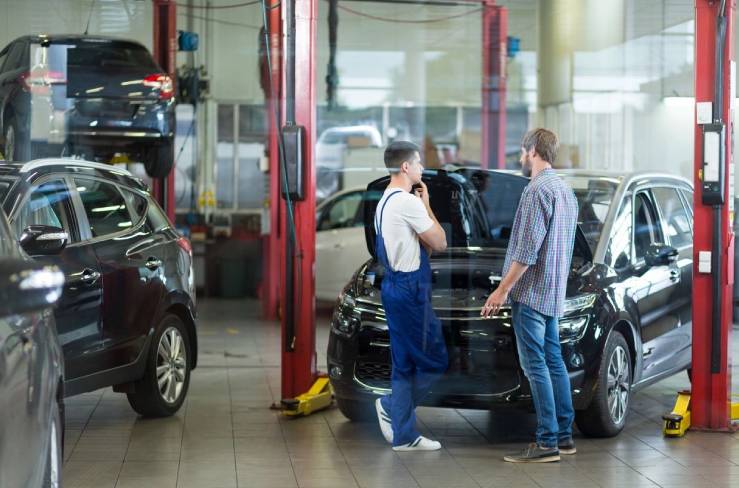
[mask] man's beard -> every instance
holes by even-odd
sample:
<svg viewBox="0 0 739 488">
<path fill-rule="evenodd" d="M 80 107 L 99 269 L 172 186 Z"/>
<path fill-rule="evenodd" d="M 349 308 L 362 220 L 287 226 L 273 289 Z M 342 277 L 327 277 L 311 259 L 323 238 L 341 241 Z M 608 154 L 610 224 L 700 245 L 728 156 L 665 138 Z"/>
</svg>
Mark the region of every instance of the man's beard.
<svg viewBox="0 0 739 488">
<path fill-rule="evenodd" d="M 522 164 L 522 169 L 521 169 L 523 176 L 528 177 L 530 177 L 532 173 L 532 164 L 528 156 L 526 156 L 524 161 Z"/>
</svg>

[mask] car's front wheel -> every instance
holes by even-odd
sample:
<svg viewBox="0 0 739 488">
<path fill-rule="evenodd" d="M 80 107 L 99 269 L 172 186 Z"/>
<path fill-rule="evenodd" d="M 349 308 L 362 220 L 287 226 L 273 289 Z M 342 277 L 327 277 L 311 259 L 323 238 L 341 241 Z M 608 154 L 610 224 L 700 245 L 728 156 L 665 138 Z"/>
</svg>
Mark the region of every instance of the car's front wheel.
<svg viewBox="0 0 739 488">
<path fill-rule="evenodd" d="M 43 485 L 44 488 L 59 488 L 61 484 L 62 449 L 63 427 L 62 414 L 58 403 L 54 402 L 51 421 L 48 434 L 49 438 L 49 446 L 47 450 L 47 457 Z"/>
<path fill-rule="evenodd" d="M 631 394 L 631 383 L 633 375 L 631 359 L 628 344 L 621 333 L 613 331 L 608 338 L 601 361 L 597 385 L 592 401 L 588 408 L 577 412 L 576 417 L 577 426 L 583 434 L 593 437 L 612 437 L 623 431 L 628 413 Z"/>
<path fill-rule="evenodd" d="M 127 394 L 130 405 L 135 411 L 143 416 L 152 417 L 162 417 L 174 415 L 183 404 L 189 385 L 191 365 L 191 352 L 187 331 L 183 322 L 178 316 L 170 314 L 165 316 L 159 325 L 152 341 L 145 373 L 142 379 L 136 383 L 134 392 Z"/>
<path fill-rule="evenodd" d="M 11 118 L 6 123 L 4 133 L 4 139 L 3 152 L 4 158 L 8 161 L 25 161 L 30 159 L 29 148 L 29 144 L 19 124 L 15 118 Z"/>
</svg>

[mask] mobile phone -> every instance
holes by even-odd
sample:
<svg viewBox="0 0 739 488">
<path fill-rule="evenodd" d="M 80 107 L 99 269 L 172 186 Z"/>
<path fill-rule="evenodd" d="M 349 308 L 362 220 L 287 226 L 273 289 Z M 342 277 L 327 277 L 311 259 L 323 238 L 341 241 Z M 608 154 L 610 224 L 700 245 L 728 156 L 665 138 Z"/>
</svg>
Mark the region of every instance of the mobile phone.
<svg viewBox="0 0 739 488">
<path fill-rule="evenodd" d="M 421 184 L 415 184 L 412 186 L 411 193 L 415 195 L 416 190 L 423 188 Z"/>
</svg>

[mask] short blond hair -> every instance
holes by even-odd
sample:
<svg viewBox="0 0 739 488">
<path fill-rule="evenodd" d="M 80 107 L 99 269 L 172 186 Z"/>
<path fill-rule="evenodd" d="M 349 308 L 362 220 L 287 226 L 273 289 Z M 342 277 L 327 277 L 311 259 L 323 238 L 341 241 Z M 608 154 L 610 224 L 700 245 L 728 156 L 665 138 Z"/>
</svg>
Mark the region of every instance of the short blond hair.
<svg viewBox="0 0 739 488">
<path fill-rule="evenodd" d="M 542 128 L 537 128 L 526 133 L 522 141 L 522 147 L 527 152 L 533 149 L 546 162 L 553 164 L 556 158 L 559 147 L 559 141 L 557 135 L 552 131 Z"/>
</svg>

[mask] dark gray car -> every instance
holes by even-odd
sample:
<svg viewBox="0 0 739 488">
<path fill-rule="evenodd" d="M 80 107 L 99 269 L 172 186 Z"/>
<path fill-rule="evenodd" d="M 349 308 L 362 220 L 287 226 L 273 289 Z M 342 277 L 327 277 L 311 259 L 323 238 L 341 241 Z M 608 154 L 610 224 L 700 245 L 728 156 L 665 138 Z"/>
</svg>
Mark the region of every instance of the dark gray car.
<svg viewBox="0 0 739 488">
<path fill-rule="evenodd" d="M 17 240 L 11 233 L 4 213 L 0 209 L 0 413 L 0 487 L 60 487 L 63 426 L 63 359 L 57 336 L 52 306 L 61 295 L 64 276 L 56 267 L 40 264 L 26 257 L 20 249 Z M 48 246 L 61 245 L 67 238 L 61 234 L 46 242 Z"/>
</svg>

